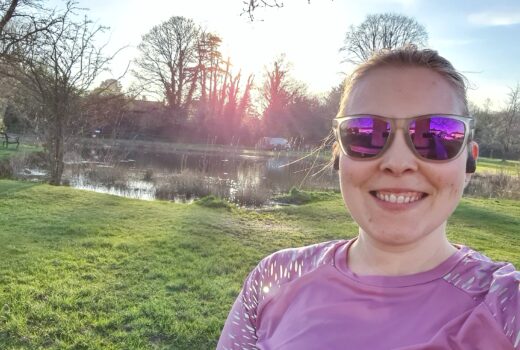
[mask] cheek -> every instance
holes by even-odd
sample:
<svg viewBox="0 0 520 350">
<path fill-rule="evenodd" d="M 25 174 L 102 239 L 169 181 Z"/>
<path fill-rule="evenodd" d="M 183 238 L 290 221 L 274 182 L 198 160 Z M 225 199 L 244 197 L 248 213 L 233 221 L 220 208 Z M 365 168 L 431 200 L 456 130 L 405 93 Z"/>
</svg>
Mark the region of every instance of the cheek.
<svg viewBox="0 0 520 350">
<path fill-rule="evenodd" d="M 342 156 L 340 162 L 340 170 L 339 170 L 341 185 L 347 187 L 358 187 L 362 185 L 371 175 L 375 173 L 376 169 L 372 166 L 370 166 L 370 162 L 357 162 Z"/>
<path fill-rule="evenodd" d="M 437 188 L 441 191 L 445 192 L 448 196 L 453 197 L 460 197 L 464 189 L 465 175 L 460 169 L 456 168 L 445 172 L 441 173 L 434 177 L 434 181 Z"/>
</svg>

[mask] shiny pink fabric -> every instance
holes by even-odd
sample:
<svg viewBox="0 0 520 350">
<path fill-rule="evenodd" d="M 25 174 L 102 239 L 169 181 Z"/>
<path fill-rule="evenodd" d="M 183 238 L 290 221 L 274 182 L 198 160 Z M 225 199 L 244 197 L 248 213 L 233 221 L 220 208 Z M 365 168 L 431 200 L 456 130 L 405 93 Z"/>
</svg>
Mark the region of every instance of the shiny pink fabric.
<svg viewBox="0 0 520 350">
<path fill-rule="evenodd" d="M 466 247 L 461 247 L 457 253 L 432 270 L 408 276 L 357 276 L 348 269 L 346 256 L 351 241 L 334 241 L 301 248 L 282 250 L 267 257 L 250 273 L 228 317 L 216 349 L 291 349 L 422 350 L 450 349 L 455 350 L 520 350 L 520 275 L 511 264 L 497 263 Z"/>
</svg>

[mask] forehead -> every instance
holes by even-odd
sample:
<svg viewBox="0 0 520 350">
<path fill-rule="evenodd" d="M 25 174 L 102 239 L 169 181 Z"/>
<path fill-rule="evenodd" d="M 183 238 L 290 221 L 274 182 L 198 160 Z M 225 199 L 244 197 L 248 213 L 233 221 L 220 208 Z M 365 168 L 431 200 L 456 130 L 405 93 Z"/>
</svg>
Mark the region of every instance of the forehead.
<svg viewBox="0 0 520 350">
<path fill-rule="evenodd" d="M 462 114 L 464 110 L 463 102 L 455 87 L 453 87 L 447 79 L 440 74 L 430 69 L 419 67 L 386 67 L 382 68 L 376 68 L 367 72 L 363 77 L 356 81 L 350 92 L 344 114 L 355 114 L 370 113 L 389 117 L 402 118 L 427 114 L 439 113 L 448 114 Z"/>
</svg>

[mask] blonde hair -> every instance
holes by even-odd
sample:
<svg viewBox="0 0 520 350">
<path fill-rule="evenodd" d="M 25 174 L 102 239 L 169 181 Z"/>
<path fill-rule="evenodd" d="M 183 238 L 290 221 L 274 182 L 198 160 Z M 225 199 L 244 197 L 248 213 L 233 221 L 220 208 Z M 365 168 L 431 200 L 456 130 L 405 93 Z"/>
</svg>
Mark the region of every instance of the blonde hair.
<svg viewBox="0 0 520 350">
<path fill-rule="evenodd" d="M 377 68 L 388 67 L 419 67 L 426 68 L 438 73 L 448 81 L 454 88 L 463 103 L 463 114 L 469 115 L 469 110 L 467 98 L 467 79 L 459 72 L 454 67 L 447 59 L 439 55 L 438 52 L 430 49 L 419 49 L 414 45 L 410 45 L 397 49 L 387 50 L 389 49 L 382 50 L 373 55 L 370 59 L 358 66 L 346 81 L 337 117 L 343 116 L 346 107 L 349 101 L 350 94 L 356 83 L 371 71 Z M 333 156 L 339 155 L 339 147 L 333 145 Z"/>
</svg>

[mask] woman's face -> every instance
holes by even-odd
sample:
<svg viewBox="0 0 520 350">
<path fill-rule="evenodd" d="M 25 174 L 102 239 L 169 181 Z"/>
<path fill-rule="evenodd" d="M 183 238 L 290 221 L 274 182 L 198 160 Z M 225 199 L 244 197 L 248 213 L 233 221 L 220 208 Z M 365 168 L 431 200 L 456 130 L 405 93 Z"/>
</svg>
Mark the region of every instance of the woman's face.
<svg viewBox="0 0 520 350">
<path fill-rule="evenodd" d="M 381 244 L 393 245 L 412 244 L 431 234 L 444 234 L 444 224 L 456 207 L 461 197 L 466 179 L 465 166 L 467 155 L 466 149 L 457 158 L 445 163 L 432 163 L 418 159 L 407 146 L 402 130 L 398 130 L 391 146 L 383 155 L 373 160 L 355 160 L 341 154 L 340 161 L 340 183 L 344 201 L 354 219 L 360 225 L 360 230 Z M 373 114 L 393 118 L 404 118 L 434 113 L 451 114 L 463 114 L 463 103 L 452 86 L 439 74 L 426 68 L 410 67 L 385 67 L 372 70 L 356 83 L 349 97 L 349 101 L 345 109 L 345 114 Z M 410 203 L 391 203 L 385 199 L 400 197 Z"/>
</svg>

